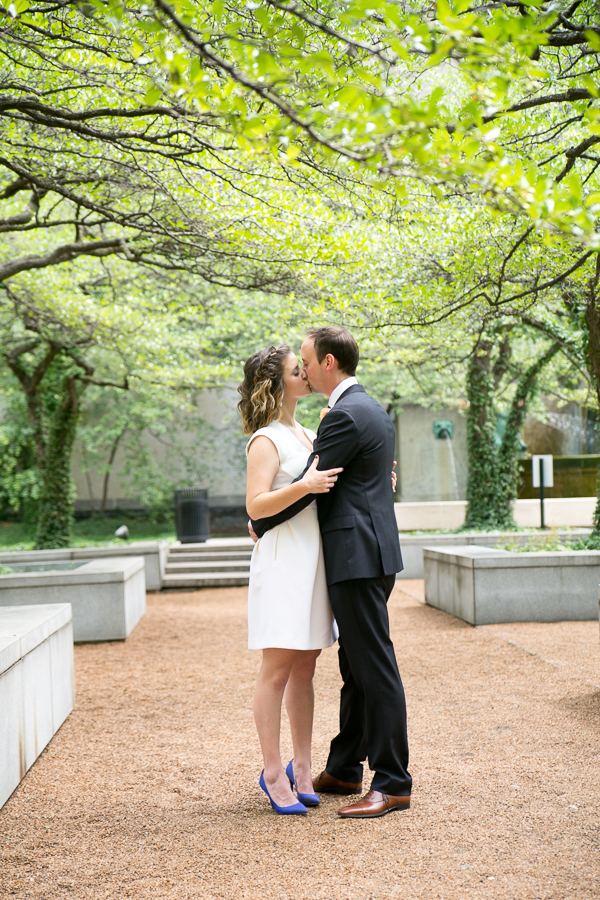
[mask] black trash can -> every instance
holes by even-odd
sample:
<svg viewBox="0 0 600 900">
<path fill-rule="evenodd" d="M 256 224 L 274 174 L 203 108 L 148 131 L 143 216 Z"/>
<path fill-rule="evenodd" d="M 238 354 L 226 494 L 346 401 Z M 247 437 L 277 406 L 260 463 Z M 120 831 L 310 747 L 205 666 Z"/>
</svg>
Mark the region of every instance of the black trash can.
<svg viewBox="0 0 600 900">
<path fill-rule="evenodd" d="M 190 543 L 205 542 L 210 536 L 210 523 L 208 493 L 206 489 L 191 488 L 175 490 L 176 530 L 178 540 L 182 543 Z"/>
</svg>

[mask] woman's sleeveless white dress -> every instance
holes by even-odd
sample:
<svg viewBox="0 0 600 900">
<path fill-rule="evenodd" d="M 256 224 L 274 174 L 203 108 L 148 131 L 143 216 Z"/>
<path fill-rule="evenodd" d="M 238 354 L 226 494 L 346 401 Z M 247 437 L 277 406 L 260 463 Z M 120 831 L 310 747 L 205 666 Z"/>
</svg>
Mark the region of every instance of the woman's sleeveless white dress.
<svg viewBox="0 0 600 900">
<path fill-rule="evenodd" d="M 331 646 L 338 637 L 329 600 L 316 504 L 314 500 L 308 507 L 286 522 L 271 529 L 255 544 L 250 567 L 248 602 L 248 649 L 281 648 L 304 650 L 322 649 Z M 253 433 L 245 451 L 259 434 L 268 437 L 276 447 L 281 465 L 272 483 L 271 490 L 289 485 L 305 468 L 310 452 L 287 427 L 280 423 L 274 423 Z M 305 428 L 308 438 L 313 441 L 317 435 Z"/>
</svg>

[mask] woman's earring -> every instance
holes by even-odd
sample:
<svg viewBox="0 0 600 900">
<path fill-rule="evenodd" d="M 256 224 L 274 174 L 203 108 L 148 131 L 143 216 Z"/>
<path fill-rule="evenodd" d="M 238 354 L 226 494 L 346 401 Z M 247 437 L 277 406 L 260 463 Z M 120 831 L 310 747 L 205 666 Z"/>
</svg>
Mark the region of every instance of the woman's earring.
<svg viewBox="0 0 600 900">
<path fill-rule="evenodd" d="M 282 407 L 283 404 L 282 401 L 280 401 L 279 406 L 280 407 Z"/>
</svg>

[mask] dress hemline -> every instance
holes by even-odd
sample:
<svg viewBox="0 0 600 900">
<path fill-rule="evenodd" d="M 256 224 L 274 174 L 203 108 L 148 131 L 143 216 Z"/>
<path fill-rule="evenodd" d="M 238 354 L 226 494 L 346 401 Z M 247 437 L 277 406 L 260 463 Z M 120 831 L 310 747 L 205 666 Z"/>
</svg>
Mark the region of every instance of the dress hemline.
<svg viewBox="0 0 600 900">
<path fill-rule="evenodd" d="M 285 649 L 302 651 L 319 650 L 329 649 L 331 647 L 336 643 L 337 639 L 326 645 L 312 647 L 298 646 L 283 646 L 275 644 L 268 644 L 257 646 L 251 646 L 249 644 L 247 650 L 279 649 Z"/>
</svg>

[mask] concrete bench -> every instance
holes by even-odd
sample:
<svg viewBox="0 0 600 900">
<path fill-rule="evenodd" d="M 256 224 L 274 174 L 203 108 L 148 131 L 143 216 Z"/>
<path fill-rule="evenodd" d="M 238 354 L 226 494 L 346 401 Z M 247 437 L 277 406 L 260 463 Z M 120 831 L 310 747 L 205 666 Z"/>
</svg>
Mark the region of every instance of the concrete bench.
<svg viewBox="0 0 600 900">
<path fill-rule="evenodd" d="M 533 541 L 541 543 L 549 537 L 545 532 L 507 532 L 495 531 L 493 532 L 472 532 L 441 534 L 400 534 L 400 542 L 404 566 L 403 571 L 396 576 L 401 579 L 415 579 L 424 577 L 423 563 L 423 547 L 442 549 L 470 545 L 493 547 L 498 543 L 509 543 L 522 545 Z M 591 533 L 591 529 L 582 528 L 559 532 L 554 536 L 564 543 L 584 537 Z"/>
<path fill-rule="evenodd" d="M 39 606 L 0 607 L 0 807 L 5 803 L 45 747 L 73 709 L 74 691 L 73 638 L 71 608 L 69 604 L 62 603 Z"/>
<path fill-rule="evenodd" d="M 427 546 L 423 551 L 426 603 L 475 625 L 515 622 L 543 622 L 596 620 L 598 613 L 598 585 L 600 581 L 600 551 L 564 551 L 514 552 L 470 545 L 442 549 Z"/>
<path fill-rule="evenodd" d="M 62 560 L 87 560 L 107 558 L 135 557 L 143 556 L 145 565 L 146 589 L 150 591 L 158 591 L 162 589 L 169 546 L 168 540 L 136 542 L 129 544 L 115 544 L 103 547 L 71 548 L 60 550 L 49 550 L 0 552 L 0 563 L 5 565 Z"/>
<path fill-rule="evenodd" d="M 37 563 L 20 564 L 26 571 L 0 575 L 0 606 L 10 606 L 67 602 L 72 605 L 73 635 L 75 642 L 122 640 L 128 636 L 146 612 L 145 566 L 143 557 L 123 557 L 88 561 L 58 560 L 54 561 L 46 559 Z M 47 571 L 32 571 L 36 567 L 44 567 Z"/>
</svg>

